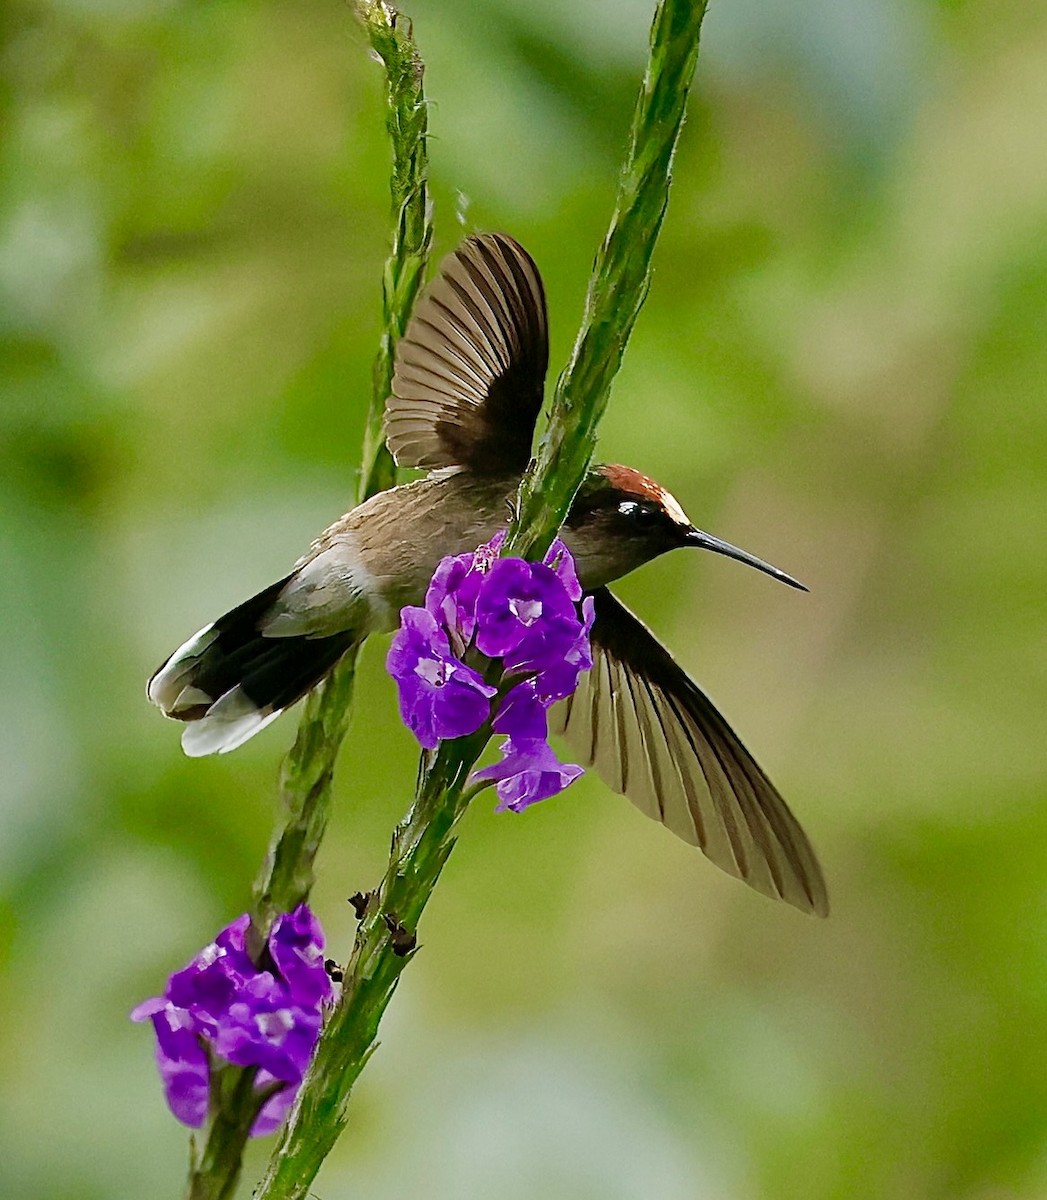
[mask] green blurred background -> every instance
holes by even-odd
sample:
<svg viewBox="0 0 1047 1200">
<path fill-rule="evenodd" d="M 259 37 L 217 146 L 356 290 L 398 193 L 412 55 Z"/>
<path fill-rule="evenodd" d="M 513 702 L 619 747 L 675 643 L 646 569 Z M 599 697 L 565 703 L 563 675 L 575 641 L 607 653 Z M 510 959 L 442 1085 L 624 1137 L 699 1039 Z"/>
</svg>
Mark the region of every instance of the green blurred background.
<svg viewBox="0 0 1047 1200">
<path fill-rule="evenodd" d="M 718 558 L 680 555 L 653 564 L 619 588 L 713 694 L 784 791 L 822 853 L 835 911 L 822 923 L 756 897 L 591 779 L 519 818 L 474 805 L 355 1099 L 353 1124 L 315 1186 L 321 1197 L 660 1200 L 881 1197 L 992 1200 L 1047 1197 L 1047 8 L 1021 0 L 717 0 L 706 22 L 704 55 L 650 293 L 603 425 L 601 457 L 634 463 L 669 486 L 699 524 L 773 560 L 811 585 L 804 597 Z M 231 757 L 190 762 L 142 692 L 149 671 L 190 632 L 280 574 L 350 498 L 376 336 L 388 220 L 382 79 L 346 4 L 229 0 L 11 0 L 3 7 L 0 197 L 0 709 L 0 1195 L 115 1200 L 180 1194 L 187 1136 L 163 1108 L 148 1032 L 126 1013 L 244 906 L 271 827 L 275 771 L 295 727 L 291 715 Z M 593 253 L 605 229 L 651 16 L 648 0 L 418 0 L 411 11 L 428 69 L 438 255 L 471 229 L 507 229 L 532 250 L 548 282 L 555 365 L 567 358 Z M 340 956 L 353 936 L 346 894 L 375 882 L 417 767 L 377 645 L 369 649 L 314 899 Z M 265 1143 L 253 1147 L 248 1183 L 264 1162 Z"/>
</svg>

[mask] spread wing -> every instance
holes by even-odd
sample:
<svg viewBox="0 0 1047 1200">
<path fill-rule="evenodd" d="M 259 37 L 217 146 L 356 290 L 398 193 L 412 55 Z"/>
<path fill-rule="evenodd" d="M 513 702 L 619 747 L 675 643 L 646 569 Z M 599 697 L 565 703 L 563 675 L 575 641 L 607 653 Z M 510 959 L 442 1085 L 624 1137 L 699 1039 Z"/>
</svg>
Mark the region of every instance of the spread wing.
<svg viewBox="0 0 1047 1200">
<path fill-rule="evenodd" d="M 480 474 L 522 472 L 530 457 L 535 423 L 542 404 L 548 354 L 546 305 L 542 282 L 535 263 L 517 242 L 502 233 L 471 236 L 445 261 L 418 304 L 398 347 L 391 395 L 386 402 L 385 430 L 388 445 L 398 465 L 431 469 L 461 464 Z"/>
<path fill-rule="evenodd" d="M 562 733 L 581 762 L 593 766 L 605 782 L 686 841 L 699 847 L 716 865 L 761 892 L 818 915 L 828 914 L 828 900 L 824 880 L 811 844 L 781 797 L 711 702 L 642 623 L 605 588 L 595 591 L 596 619 L 592 633 L 594 667 L 582 677 L 577 693 L 550 710 L 550 730 Z"/>
</svg>

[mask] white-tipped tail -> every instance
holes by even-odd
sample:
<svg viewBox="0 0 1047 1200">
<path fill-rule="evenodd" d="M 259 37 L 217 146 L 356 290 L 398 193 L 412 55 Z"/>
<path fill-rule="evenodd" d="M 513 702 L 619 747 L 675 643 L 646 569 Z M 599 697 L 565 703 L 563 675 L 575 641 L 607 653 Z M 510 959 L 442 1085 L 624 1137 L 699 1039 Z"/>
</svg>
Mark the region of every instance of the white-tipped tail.
<svg viewBox="0 0 1047 1200">
<path fill-rule="evenodd" d="M 153 676 L 147 687 L 148 698 L 169 717 L 187 723 L 181 742 L 187 755 L 194 757 L 227 752 L 241 745 L 292 705 L 329 672 L 357 638 L 350 629 L 322 636 L 267 636 L 273 605 L 288 581 L 286 577 L 213 622 L 180 646 Z"/>
<path fill-rule="evenodd" d="M 202 657 L 219 636 L 214 622 L 199 631 L 174 651 L 165 664 L 156 672 L 147 685 L 147 697 L 169 716 L 174 716 L 180 711 L 203 702 L 210 703 L 210 698 L 192 687 L 189 681 Z"/>
<path fill-rule="evenodd" d="M 260 710 L 238 685 L 209 707 L 205 716 L 187 725 L 182 735 L 181 742 L 185 754 L 190 757 L 202 757 L 216 753 L 226 753 L 237 748 L 282 714 L 283 710 Z"/>
</svg>

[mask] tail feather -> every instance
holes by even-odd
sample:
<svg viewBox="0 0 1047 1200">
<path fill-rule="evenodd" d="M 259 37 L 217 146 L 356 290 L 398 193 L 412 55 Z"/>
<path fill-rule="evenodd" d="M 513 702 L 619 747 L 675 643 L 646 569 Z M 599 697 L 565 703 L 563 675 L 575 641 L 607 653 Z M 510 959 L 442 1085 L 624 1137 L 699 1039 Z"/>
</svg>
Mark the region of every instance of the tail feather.
<svg viewBox="0 0 1047 1200">
<path fill-rule="evenodd" d="M 227 752 L 242 744 L 304 695 L 326 675 L 357 639 L 351 629 L 324 637 L 263 637 L 259 627 L 290 577 L 281 579 L 200 631 L 175 651 L 150 679 L 147 695 L 167 716 L 188 723 L 182 738 L 183 749 L 191 757 Z"/>
</svg>

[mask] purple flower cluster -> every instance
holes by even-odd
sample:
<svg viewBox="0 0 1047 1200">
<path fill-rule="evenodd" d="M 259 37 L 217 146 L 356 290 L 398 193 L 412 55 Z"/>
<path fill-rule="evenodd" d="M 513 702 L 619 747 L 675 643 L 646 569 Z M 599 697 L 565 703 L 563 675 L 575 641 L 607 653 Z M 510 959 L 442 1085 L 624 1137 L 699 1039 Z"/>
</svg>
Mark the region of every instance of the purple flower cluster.
<svg viewBox="0 0 1047 1200">
<path fill-rule="evenodd" d="M 476 773 L 475 779 L 495 781 L 500 810 L 519 811 L 564 789 L 583 772 L 579 766 L 559 763 L 547 740 L 547 708 L 575 691 L 580 673 L 593 665 L 589 637 L 594 615 L 592 598 L 584 599 L 571 556 L 564 543 L 557 538 L 541 564 L 497 556 L 505 536 L 503 532 L 473 553 L 444 558 L 435 572 L 422 607 L 405 606 L 388 655 L 387 668 L 398 684 L 402 718 L 424 747 L 433 749 L 440 740 L 473 734 L 493 717 L 492 731 L 505 735 L 500 762 Z M 476 667 L 479 655 L 503 663 L 503 690 L 490 685 Z"/>
<path fill-rule="evenodd" d="M 323 930 L 306 904 L 275 921 L 267 946 L 270 969 L 261 969 L 252 961 L 244 943 L 251 919 L 245 913 L 226 928 L 183 969 L 171 975 L 163 995 L 146 1000 L 131 1012 L 132 1021 L 151 1019 L 157 1037 L 156 1058 L 169 1108 L 182 1123 L 198 1128 L 208 1115 L 211 1061 L 219 1059 L 243 1067 L 258 1067 L 254 1085 L 259 1092 L 284 1084 L 264 1103 L 252 1128 L 252 1136 L 263 1136 L 279 1127 L 288 1112 L 316 1044 L 322 1021 L 322 1005 L 331 995 L 331 984 L 323 964 Z"/>
</svg>

